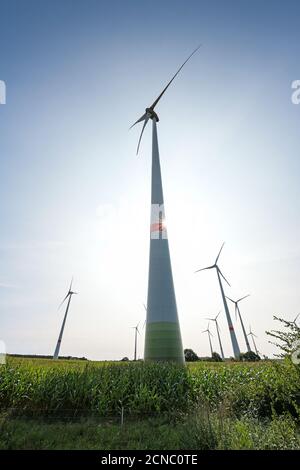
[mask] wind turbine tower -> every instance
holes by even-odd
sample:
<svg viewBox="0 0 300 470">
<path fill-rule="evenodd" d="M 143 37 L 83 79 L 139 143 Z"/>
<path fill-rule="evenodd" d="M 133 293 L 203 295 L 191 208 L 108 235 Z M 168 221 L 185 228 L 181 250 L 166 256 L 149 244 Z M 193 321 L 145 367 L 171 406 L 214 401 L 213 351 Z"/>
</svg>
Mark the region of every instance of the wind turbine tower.
<svg viewBox="0 0 300 470">
<path fill-rule="evenodd" d="M 220 335 L 220 329 L 218 323 L 218 316 L 219 316 L 221 312 L 219 312 L 216 317 L 212 318 L 207 318 L 207 320 L 214 321 L 216 325 L 217 334 L 219 343 L 220 350 L 222 359 L 224 360 L 225 358 L 224 354 L 221 340 Z"/>
<path fill-rule="evenodd" d="M 232 344 L 234 356 L 237 360 L 240 354 L 240 350 L 235 333 L 231 318 L 224 291 L 221 279 L 221 276 L 230 287 L 229 283 L 222 273 L 217 263 L 218 263 L 219 258 L 224 245 L 223 243 L 214 264 L 208 267 L 197 270 L 196 272 L 204 271 L 205 270 L 216 269 L 219 284 L 224 307 L 228 324 Z"/>
<path fill-rule="evenodd" d="M 245 296 L 241 298 L 236 301 L 228 297 L 225 297 L 229 300 L 235 305 L 235 311 L 236 317 L 239 316 L 240 321 L 242 328 L 243 333 L 246 344 L 247 351 L 250 352 L 251 350 L 247 335 L 245 330 L 244 325 L 238 304 L 243 300 L 248 297 L 250 296 L 248 295 Z"/>
<path fill-rule="evenodd" d="M 140 322 L 136 325 L 137 326 L 132 327 L 135 331 L 135 335 L 134 352 L 134 361 L 138 360 L 137 359 L 137 335 L 140 334 L 138 327 Z"/>
<path fill-rule="evenodd" d="M 53 357 L 54 360 L 58 359 L 59 355 L 60 348 L 64 331 L 66 321 L 70 305 L 71 299 L 73 294 L 77 294 L 77 292 L 73 292 L 72 289 L 73 277 L 67 294 L 61 303 L 59 307 L 60 308 L 67 299 L 69 299 L 68 300 L 64 317 L 61 329 L 59 335 L 55 350 Z"/>
<path fill-rule="evenodd" d="M 157 124 L 160 120 L 154 109 L 172 82 L 186 63 L 198 49 L 198 47 L 184 62 L 154 102 L 136 122 L 131 127 L 143 121 L 143 125 L 137 148 L 138 153 L 143 133 L 149 120 L 152 119 L 152 165 L 151 188 L 151 210 L 150 233 L 150 247 L 146 325 L 144 357 L 145 361 L 170 361 L 184 364 L 184 358 L 180 328 L 178 316 L 169 249 L 165 218 L 164 201 L 157 133 Z"/>
</svg>

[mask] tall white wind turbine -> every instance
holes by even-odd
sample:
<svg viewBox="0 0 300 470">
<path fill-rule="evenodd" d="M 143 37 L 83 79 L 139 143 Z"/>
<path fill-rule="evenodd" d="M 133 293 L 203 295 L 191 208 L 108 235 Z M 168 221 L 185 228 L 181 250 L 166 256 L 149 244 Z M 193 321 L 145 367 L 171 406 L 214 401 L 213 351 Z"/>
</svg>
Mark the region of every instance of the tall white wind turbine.
<svg viewBox="0 0 300 470">
<path fill-rule="evenodd" d="M 168 88 L 185 64 L 199 48 L 196 48 L 184 62 L 153 103 L 137 121 L 131 127 L 139 123 L 143 124 L 137 147 L 138 154 L 141 141 L 147 122 L 152 119 L 152 168 L 151 193 L 150 250 L 148 284 L 147 309 L 144 357 L 145 361 L 170 361 L 184 364 L 184 358 L 180 328 L 178 316 L 169 249 L 165 218 L 163 191 L 157 133 L 157 124 L 159 119 L 155 109 L 158 103 Z"/>
<path fill-rule="evenodd" d="M 208 326 L 206 330 L 202 331 L 202 333 L 206 333 L 207 331 L 210 346 L 211 356 L 212 358 L 213 356 L 213 350 L 211 338 L 213 336 L 209 329 L 209 323 Z"/>
<path fill-rule="evenodd" d="M 245 329 L 238 303 L 240 302 L 250 296 L 251 295 L 247 295 L 235 301 L 227 296 L 225 297 L 229 300 L 235 305 L 235 313 L 236 317 L 239 316 L 239 319 L 241 324 L 244 337 L 246 345 L 247 351 L 250 352 L 251 350 L 247 335 Z"/>
<path fill-rule="evenodd" d="M 140 336 L 140 333 L 138 328 L 140 321 L 136 326 L 132 327 L 135 331 L 135 335 L 134 348 L 134 361 L 138 360 L 137 359 L 137 337 L 138 333 Z"/>
<path fill-rule="evenodd" d="M 59 335 L 55 350 L 53 357 L 54 360 L 58 359 L 59 355 L 60 348 L 64 331 L 66 321 L 70 305 L 71 299 L 73 294 L 77 294 L 77 292 L 73 292 L 72 289 L 73 277 L 67 294 L 61 303 L 59 307 L 60 308 L 67 299 L 69 299 L 68 300 L 64 317 L 61 329 Z"/>
<path fill-rule="evenodd" d="M 221 279 L 221 276 L 230 287 L 230 285 L 226 278 L 225 278 L 217 264 L 222 250 L 225 243 L 223 243 L 214 264 L 205 268 L 200 269 L 196 271 L 196 273 L 205 270 L 216 269 L 219 284 L 224 307 L 228 324 L 232 344 L 234 356 L 238 360 L 240 353 L 240 349 L 237 340 L 235 332 L 231 318 L 224 291 Z"/>
<path fill-rule="evenodd" d="M 221 340 L 220 335 L 220 330 L 218 322 L 218 320 L 217 320 L 221 312 L 220 312 L 215 316 L 217 317 L 212 318 L 208 318 L 206 319 L 215 322 L 216 326 L 217 333 L 219 344 L 221 355 L 221 356 L 223 360 L 225 359 L 223 349 Z"/>
<path fill-rule="evenodd" d="M 257 338 L 257 336 L 252 332 L 251 327 L 250 325 L 249 327 L 250 333 L 249 331 L 248 336 L 251 336 L 252 338 L 253 343 L 255 351 L 255 352 L 259 357 L 259 351 L 258 353 L 257 347 L 255 342 L 254 337 Z"/>
</svg>

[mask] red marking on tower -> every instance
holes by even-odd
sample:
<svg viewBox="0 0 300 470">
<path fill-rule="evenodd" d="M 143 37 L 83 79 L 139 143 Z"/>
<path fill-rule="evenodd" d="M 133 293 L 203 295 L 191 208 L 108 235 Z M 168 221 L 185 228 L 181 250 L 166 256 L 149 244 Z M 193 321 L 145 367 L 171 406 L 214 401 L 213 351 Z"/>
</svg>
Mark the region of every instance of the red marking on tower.
<svg viewBox="0 0 300 470">
<path fill-rule="evenodd" d="M 233 326 L 229 326 L 229 330 L 231 331 L 235 331 L 234 330 Z"/>
<path fill-rule="evenodd" d="M 150 225 L 150 230 L 151 232 L 155 232 L 157 231 L 162 232 L 163 228 L 162 224 L 160 223 L 154 223 Z"/>
</svg>

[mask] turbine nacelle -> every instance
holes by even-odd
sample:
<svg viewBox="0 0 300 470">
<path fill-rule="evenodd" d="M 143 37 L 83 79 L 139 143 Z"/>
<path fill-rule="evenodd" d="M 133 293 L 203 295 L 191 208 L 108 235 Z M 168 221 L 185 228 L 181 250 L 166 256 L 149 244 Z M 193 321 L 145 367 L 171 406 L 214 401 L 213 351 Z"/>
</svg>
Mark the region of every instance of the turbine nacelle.
<svg viewBox="0 0 300 470">
<path fill-rule="evenodd" d="M 72 291 L 73 277 L 72 278 L 68 292 L 61 303 L 58 308 L 59 308 L 63 305 L 66 300 L 74 294 L 77 294 L 77 292 Z"/>
<path fill-rule="evenodd" d="M 130 128 L 130 129 L 140 122 L 144 122 L 138 143 L 137 150 L 137 154 L 138 154 L 141 141 L 144 131 L 145 128 L 149 120 L 150 119 L 155 120 L 157 123 L 159 120 L 158 116 L 154 109 L 167 89 L 175 78 L 186 63 L 192 56 L 200 47 L 199 45 L 190 55 L 180 67 L 172 78 L 168 83 L 160 94 L 150 107 L 145 109 L 145 114 L 140 117 Z"/>
<path fill-rule="evenodd" d="M 159 122 L 159 119 L 157 113 L 151 108 L 146 108 L 145 112 L 148 117 L 149 118 L 153 120 L 154 119 L 157 121 L 155 122 Z"/>
<path fill-rule="evenodd" d="M 231 298 L 227 296 L 226 297 L 228 300 L 232 302 L 235 306 L 235 312 L 236 320 L 239 312 L 239 308 L 238 306 L 239 302 L 240 302 L 250 296 L 250 294 L 249 294 L 245 296 L 241 298 L 240 298 L 237 300 L 236 301 Z"/>
<path fill-rule="evenodd" d="M 221 247 L 220 249 L 217 257 L 214 264 L 205 268 L 200 269 L 194 272 L 196 273 L 201 271 L 213 269 L 215 268 L 218 274 L 219 275 L 224 279 L 227 284 L 231 287 L 230 284 L 221 271 L 217 263 L 218 263 L 219 258 L 222 250 L 224 246 L 225 242 L 224 242 Z"/>
</svg>

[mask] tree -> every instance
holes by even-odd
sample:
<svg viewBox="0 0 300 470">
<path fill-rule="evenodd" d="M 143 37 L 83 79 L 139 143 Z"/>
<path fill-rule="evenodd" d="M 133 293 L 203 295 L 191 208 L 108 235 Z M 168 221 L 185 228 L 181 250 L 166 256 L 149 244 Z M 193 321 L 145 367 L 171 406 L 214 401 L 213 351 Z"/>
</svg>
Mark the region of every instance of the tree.
<svg viewBox="0 0 300 470">
<path fill-rule="evenodd" d="M 280 354 L 275 355 L 281 357 L 291 356 L 295 364 L 300 362 L 299 354 L 300 356 L 300 327 L 296 324 L 296 320 L 292 321 L 288 321 L 278 317 L 274 316 L 274 320 L 278 321 L 282 324 L 286 331 L 276 330 L 266 331 L 266 334 L 275 339 L 277 342 L 269 341 L 269 342 L 277 347 L 281 350 Z"/>
<path fill-rule="evenodd" d="M 251 362 L 255 362 L 260 360 L 260 358 L 257 354 L 252 351 L 248 351 L 250 352 L 242 353 L 240 354 L 239 359 L 241 361 Z"/>
<path fill-rule="evenodd" d="M 211 360 L 213 362 L 221 362 L 223 361 L 221 357 L 217 352 L 213 352 Z"/>
<path fill-rule="evenodd" d="M 185 361 L 188 362 L 194 362 L 199 360 L 199 358 L 195 352 L 191 349 L 185 349 L 184 351 Z"/>
</svg>

